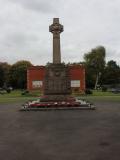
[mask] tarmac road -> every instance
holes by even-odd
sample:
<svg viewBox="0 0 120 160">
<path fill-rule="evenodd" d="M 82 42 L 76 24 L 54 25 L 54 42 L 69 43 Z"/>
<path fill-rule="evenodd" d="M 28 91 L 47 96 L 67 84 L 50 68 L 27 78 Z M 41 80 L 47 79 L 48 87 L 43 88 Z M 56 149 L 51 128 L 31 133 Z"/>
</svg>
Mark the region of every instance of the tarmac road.
<svg viewBox="0 0 120 160">
<path fill-rule="evenodd" d="M 0 160 L 120 160 L 120 103 L 118 102 L 96 101 L 95 103 L 97 108 L 96 110 L 78 110 L 70 111 L 72 110 L 64 111 L 37 111 L 19 112 L 20 104 L 9 105 L 5 105 L 0 104 Z"/>
</svg>

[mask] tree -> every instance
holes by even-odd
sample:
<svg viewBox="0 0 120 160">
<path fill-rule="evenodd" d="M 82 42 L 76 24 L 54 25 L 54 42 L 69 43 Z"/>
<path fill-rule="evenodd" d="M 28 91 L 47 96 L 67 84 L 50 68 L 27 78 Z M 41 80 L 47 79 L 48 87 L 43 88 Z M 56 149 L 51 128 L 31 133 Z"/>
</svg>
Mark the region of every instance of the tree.
<svg viewBox="0 0 120 160">
<path fill-rule="evenodd" d="M 19 61 L 12 65 L 10 71 L 10 82 L 13 88 L 22 88 L 20 89 L 26 88 L 27 82 L 27 68 L 31 66 L 32 66 L 31 62 L 23 60 L 21 61 Z"/>
<path fill-rule="evenodd" d="M 118 84 L 120 84 L 120 68 L 116 63 L 115 61 L 111 60 L 109 61 L 108 61 L 105 69 L 103 75 L 101 79 L 102 83 L 110 85 L 114 85 L 114 86 Z"/>
<path fill-rule="evenodd" d="M 4 80 L 3 79 L 4 71 L 2 65 L 0 63 L 0 87 L 4 86 L 3 85 Z"/>
<path fill-rule="evenodd" d="M 11 66 L 6 62 L 0 62 L 0 87 L 1 87 L 9 85 L 9 71 Z"/>
<path fill-rule="evenodd" d="M 103 46 L 99 46 L 93 49 L 88 53 L 84 55 L 85 64 L 86 70 L 86 76 L 87 82 L 86 80 L 87 86 L 88 87 L 93 86 L 93 84 L 95 89 L 96 89 L 98 84 L 99 79 L 105 67 L 105 58 L 106 52 L 104 47 Z"/>
</svg>

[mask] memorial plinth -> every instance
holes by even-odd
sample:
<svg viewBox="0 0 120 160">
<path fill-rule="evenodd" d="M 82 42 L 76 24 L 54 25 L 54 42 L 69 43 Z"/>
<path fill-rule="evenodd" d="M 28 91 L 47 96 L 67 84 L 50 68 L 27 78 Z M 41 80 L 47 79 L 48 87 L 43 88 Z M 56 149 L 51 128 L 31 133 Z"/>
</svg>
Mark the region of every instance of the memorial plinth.
<svg viewBox="0 0 120 160">
<path fill-rule="evenodd" d="M 51 63 L 46 66 L 45 76 L 44 83 L 44 93 L 45 97 L 47 97 L 46 101 L 57 101 L 55 100 L 61 101 L 66 99 L 71 93 L 70 79 L 69 72 L 69 68 L 64 64 L 55 64 Z"/>
</svg>

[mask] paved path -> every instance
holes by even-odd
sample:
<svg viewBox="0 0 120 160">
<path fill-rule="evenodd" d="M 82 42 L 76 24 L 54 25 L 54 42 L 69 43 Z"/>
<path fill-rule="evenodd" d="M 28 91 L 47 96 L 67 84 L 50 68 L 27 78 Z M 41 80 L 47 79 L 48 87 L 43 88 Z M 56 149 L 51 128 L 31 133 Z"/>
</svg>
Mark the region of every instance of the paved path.
<svg viewBox="0 0 120 160">
<path fill-rule="evenodd" d="M 15 105 L 0 105 L 0 160 L 120 160 L 120 102 L 114 102 L 110 103 L 105 101 L 101 102 L 97 101 L 95 103 L 98 108 L 94 111 L 83 111 L 79 110 L 75 111 L 54 111 L 22 112 L 18 111 L 20 104 Z"/>
</svg>

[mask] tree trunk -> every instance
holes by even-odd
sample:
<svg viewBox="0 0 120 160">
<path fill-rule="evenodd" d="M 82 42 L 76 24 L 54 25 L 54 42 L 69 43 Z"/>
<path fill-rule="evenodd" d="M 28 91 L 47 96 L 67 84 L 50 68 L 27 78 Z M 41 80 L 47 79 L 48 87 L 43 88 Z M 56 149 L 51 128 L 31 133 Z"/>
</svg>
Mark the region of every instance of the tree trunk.
<svg viewBox="0 0 120 160">
<path fill-rule="evenodd" d="M 95 88 L 94 88 L 96 91 L 98 83 L 99 79 L 99 71 L 96 76 Z"/>
</svg>

